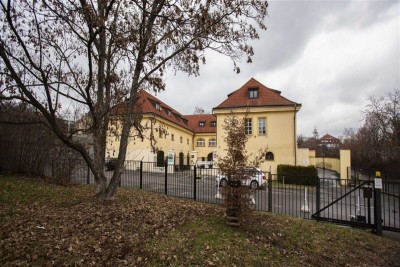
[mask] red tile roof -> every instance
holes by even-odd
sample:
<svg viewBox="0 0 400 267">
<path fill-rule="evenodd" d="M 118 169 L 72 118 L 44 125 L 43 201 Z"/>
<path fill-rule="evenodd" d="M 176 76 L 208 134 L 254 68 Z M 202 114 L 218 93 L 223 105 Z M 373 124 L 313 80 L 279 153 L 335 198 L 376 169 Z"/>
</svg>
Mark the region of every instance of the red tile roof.
<svg viewBox="0 0 400 267">
<path fill-rule="evenodd" d="M 332 136 L 333 135 L 327 134 L 324 135 L 324 136 L 320 138 L 321 143 L 322 142 L 331 143 L 339 143 L 341 142 L 340 139 L 337 138 Z"/>
<path fill-rule="evenodd" d="M 211 122 L 216 121 L 216 117 L 212 114 L 183 115 L 151 94 L 144 90 L 138 92 L 138 105 L 135 106 L 135 112 L 140 112 L 143 114 L 153 114 L 171 122 L 195 133 L 216 133 L 216 127 L 211 127 Z M 247 83 L 237 90 L 229 94 L 227 99 L 214 109 L 222 108 L 241 107 L 272 106 L 302 106 L 285 98 L 280 95 L 281 92 L 267 87 L 252 78 Z M 113 108 L 112 114 L 123 114 L 126 108 L 125 103 L 121 103 Z M 248 88 L 258 88 L 258 99 L 250 99 L 248 96 Z M 204 127 L 200 127 L 200 122 L 204 122 Z M 159 110 L 156 108 L 157 104 L 160 108 Z"/>
<path fill-rule="evenodd" d="M 216 126 L 212 127 L 211 123 L 214 122 L 216 123 L 216 119 L 215 115 L 211 114 L 197 114 L 195 115 L 185 115 L 184 118 L 185 118 L 189 121 L 189 125 L 193 130 L 196 133 L 216 133 Z M 200 122 L 204 122 L 204 126 L 200 128 Z"/>
<path fill-rule="evenodd" d="M 135 106 L 135 112 L 142 112 L 142 114 L 153 114 L 167 120 L 184 128 L 190 131 L 194 131 L 190 127 L 188 121 L 179 112 L 144 90 L 141 90 L 138 94 L 138 105 Z M 113 108 L 113 114 L 123 114 L 125 108 L 125 102 L 118 105 Z M 157 103 L 161 109 L 157 110 L 156 108 Z"/>
<path fill-rule="evenodd" d="M 250 80 L 237 90 L 229 94 L 227 99 L 213 109 L 233 108 L 240 107 L 277 106 L 301 106 L 301 104 L 292 101 L 282 96 L 280 91 L 269 88 L 259 82 L 252 77 Z M 258 98 L 250 99 L 248 89 L 258 88 Z"/>
</svg>

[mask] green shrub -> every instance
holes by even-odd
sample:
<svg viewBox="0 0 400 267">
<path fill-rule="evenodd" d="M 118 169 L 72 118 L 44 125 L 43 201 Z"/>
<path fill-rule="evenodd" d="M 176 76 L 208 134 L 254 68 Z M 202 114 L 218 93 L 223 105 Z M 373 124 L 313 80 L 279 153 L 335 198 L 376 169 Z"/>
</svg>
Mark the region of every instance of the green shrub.
<svg viewBox="0 0 400 267">
<path fill-rule="evenodd" d="M 287 184 L 292 184 L 305 185 L 314 186 L 316 185 L 318 180 L 318 176 L 316 167 L 312 166 L 306 166 L 308 167 L 302 166 L 282 165 L 278 165 L 277 170 L 278 177 L 278 181 L 282 183 L 283 182 Z"/>
</svg>

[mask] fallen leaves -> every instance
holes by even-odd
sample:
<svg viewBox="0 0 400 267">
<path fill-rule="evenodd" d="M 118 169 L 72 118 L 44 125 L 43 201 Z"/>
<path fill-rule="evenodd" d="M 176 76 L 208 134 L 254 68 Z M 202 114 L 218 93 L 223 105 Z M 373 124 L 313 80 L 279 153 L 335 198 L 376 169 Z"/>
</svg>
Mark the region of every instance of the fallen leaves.
<svg viewBox="0 0 400 267">
<path fill-rule="evenodd" d="M 75 265 L 79 266 L 96 265 L 101 265 L 105 262 L 115 265 L 129 265 L 133 262 L 139 265 L 145 265 L 149 258 L 141 248 L 143 244 L 164 233 L 170 231 L 201 213 L 205 216 L 219 213 L 219 207 L 205 207 L 201 204 L 192 201 L 169 198 L 163 195 L 151 194 L 141 191 L 121 189 L 121 194 L 124 200 L 112 202 L 106 205 L 100 204 L 90 198 L 91 191 L 83 187 L 62 188 L 69 193 L 60 192 L 58 188 L 42 184 L 38 184 L 33 193 L 26 192 L 18 193 L 24 200 L 8 198 L 8 205 L 0 205 L 2 227 L 0 231 L 0 265 L 45 265 L 50 262 L 54 265 Z M 11 205 L 15 208 L 13 214 L 2 216 L 3 212 L 8 210 Z M 27 195 L 35 195 L 35 201 L 29 204 L 25 200 Z M 178 255 L 166 255 L 166 259 L 170 261 L 178 261 Z M 41 189 L 45 194 L 42 200 L 38 194 Z M 18 186 L 18 190 L 23 191 L 23 186 Z M 47 194 L 51 189 L 55 189 L 51 194 Z"/>
<path fill-rule="evenodd" d="M 91 188 L 85 186 L 75 187 L 56 187 L 30 183 L 24 193 L 23 181 L 5 184 L 0 178 L 0 192 L 7 192 L 7 199 L 0 197 L 0 265 L 4 266 L 60 266 L 64 265 L 77 266 L 222 266 L 264 265 L 267 261 L 273 265 L 311 266 L 330 265 L 349 265 L 362 266 L 372 262 L 383 265 L 385 259 L 380 255 L 389 255 L 392 251 L 400 250 L 400 246 L 368 234 L 353 234 L 354 231 L 334 228 L 308 221 L 276 216 L 272 214 L 253 214 L 245 220 L 244 227 L 234 230 L 225 226 L 223 218 L 224 211 L 220 206 L 202 204 L 190 200 L 174 198 L 136 190 L 120 189 L 118 193 L 121 199 L 102 205 L 91 199 Z M 12 193 L 13 188 L 18 188 L 18 195 Z M 35 200 L 29 202 L 29 195 Z"/>
</svg>

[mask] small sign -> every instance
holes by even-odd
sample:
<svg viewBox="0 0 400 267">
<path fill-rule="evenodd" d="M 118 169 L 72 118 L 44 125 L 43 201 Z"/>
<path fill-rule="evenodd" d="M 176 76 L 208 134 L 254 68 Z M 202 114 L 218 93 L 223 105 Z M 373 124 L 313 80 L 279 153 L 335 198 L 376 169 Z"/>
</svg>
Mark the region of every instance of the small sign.
<svg viewBox="0 0 400 267">
<path fill-rule="evenodd" d="M 168 165 L 173 165 L 174 163 L 174 155 L 171 151 L 170 153 L 169 151 L 167 159 L 168 161 Z"/>
<path fill-rule="evenodd" d="M 370 187 L 364 187 L 363 190 L 363 194 L 364 198 L 371 199 L 372 197 L 372 188 Z"/>
<path fill-rule="evenodd" d="M 374 179 L 375 189 L 383 189 L 382 183 L 382 179 L 380 178 L 376 178 Z"/>
</svg>

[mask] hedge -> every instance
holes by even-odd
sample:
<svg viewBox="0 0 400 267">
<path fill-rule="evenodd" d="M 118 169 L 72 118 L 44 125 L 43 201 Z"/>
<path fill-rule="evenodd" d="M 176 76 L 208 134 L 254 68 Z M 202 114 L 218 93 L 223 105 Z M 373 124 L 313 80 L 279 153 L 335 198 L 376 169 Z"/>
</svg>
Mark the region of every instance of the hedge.
<svg viewBox="0 0 400 267">
<path fill-rule="evenodd" d="M 317 168 L 313 166 L 306 166 L 308 167 L 302 166 L 282 165 L 278 165 L 277 169 L 278 179 L 279 182 L 288 184 L 307 185 L 314 186 L 316 185 L 318 181 L 318 177 Z"/>
</svg>

